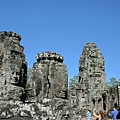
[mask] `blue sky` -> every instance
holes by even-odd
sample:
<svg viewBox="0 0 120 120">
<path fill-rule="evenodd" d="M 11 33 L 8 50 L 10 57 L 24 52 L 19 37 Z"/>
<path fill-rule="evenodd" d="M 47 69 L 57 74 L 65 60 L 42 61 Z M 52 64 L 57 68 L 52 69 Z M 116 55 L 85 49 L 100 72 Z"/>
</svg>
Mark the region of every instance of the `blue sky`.
<svg viewBox="0 0 120 120">
<path fill-rule="evenodd" d="M 107 82 L 112 76 L 119 80 L 120 76 L 120 19 L 120 0 L 62 0 L 18 0 L 1 0 L 0 3 L 0 31 L 12 31 L 17 33 L 21 35 L 22 39 L 20 43 L 24 48 L 24 52 L 26 56 L 26 60 L 28 63 L 28 67 L 32 67 L 34 62 L 36 62 L 35 58 L 38 53 L 46 51 L 53 51 L 64 56 L 64 64 L 66 64 L 68 69 L 68 74 L 69 78 L 73 77 L 73 76 L 78 74 L 78 62 L 84 46 L 88 42 L 94 42 L 102 53 L 105 60 L 105 69 Z"/>
</svg>

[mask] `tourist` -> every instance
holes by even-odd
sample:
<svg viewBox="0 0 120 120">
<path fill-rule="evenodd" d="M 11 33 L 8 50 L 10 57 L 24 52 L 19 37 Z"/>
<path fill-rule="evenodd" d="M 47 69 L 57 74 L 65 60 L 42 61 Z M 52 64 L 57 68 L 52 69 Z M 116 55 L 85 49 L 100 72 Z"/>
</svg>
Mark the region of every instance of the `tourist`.
<svg viewBox="0 0 120 120">
<path fill-rule="evenodd" d="M 117 120 L 120 120 L 120 109 L 119 107 L 118 112 L 117 117 L 116 115 Z"/>
<path fill-rule="evenodd" d="M 111 113 L 110 112 L 110 116 L 113 120 L 117 120 L 117 118 L 116 118 L 118 114 L 118 109 L 117 111 L 115 106 L 113 106 L 112 109 L 113 109 Z"/>
<path fill-rule="evenodd" d="M 87 113 L 86 114 L 87 120 L 91 120 L 91 109 L 88 109 Z"/>
<path fill-rule="evenodd" d="M 96 109 L 93 109 L 93 116 L 96 117 L 96 120 L 102 120 L 104 118 L 104 114 L 100 109 L 100 111 L 96 113 Z"/>
</svg>

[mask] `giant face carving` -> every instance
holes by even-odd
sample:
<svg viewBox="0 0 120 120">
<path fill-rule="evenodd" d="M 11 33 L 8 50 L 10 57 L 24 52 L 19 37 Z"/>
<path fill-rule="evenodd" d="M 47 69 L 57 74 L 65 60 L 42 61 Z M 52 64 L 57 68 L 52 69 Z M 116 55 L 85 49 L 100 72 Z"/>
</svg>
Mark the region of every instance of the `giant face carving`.
<svg viewBox="0 0 120 120">
<path fill-rule="evenodd" d="M 62 98 L 68 99 L 67 98 L 67 85 L 62 83 L 56 83 L 55 85 L 54 83 L 55 92 L 54 90 L 55 94 L 55 97 Z"/>
<path fill-rule="evenodd" d="M 11 70 L 11 75 L 9 83 L 10 81 L 10 83 L 21 87 L 25 87 L 26 82 L 27 78 L 26 79 L 27 73 L 27 66 L 23 60 L 24 55 L 21 53 L 17 51 L 12 51 L 11 54 L 11 68 L 10 66 Z"/>
</svg>

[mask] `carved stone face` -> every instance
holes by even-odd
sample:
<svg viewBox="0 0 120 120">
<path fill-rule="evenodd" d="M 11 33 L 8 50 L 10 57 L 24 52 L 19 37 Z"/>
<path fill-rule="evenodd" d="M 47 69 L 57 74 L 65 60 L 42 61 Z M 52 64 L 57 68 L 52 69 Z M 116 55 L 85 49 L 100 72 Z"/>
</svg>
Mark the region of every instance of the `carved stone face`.
<svg viewBox="0 0 120 120">
<path fill-rule="evenodd" d="M 58 84 L 54 84 L 55 92 L 54 90 L 55 94 L 55 97 L 62 98 L 67 98 L 67 85 L 66 84 L 56 83 Z"/>
<path fill-rule="evenodd" d="M 10 83 L 15 85 L 19 85 L 18 84 L 20 80 L 20 72 L 15 72 L 15 71 L 11 73 Z"/>
<path fill-rule="evenodd" d="M 11 55 L 10 61 L 11 67 L 10 66 L 11 70 L 10 81 L 8 81 L 12 84 L 18 85 L 20 78 L 20 64 L 22 63 L 19 63 L 20 56 L 18 52 L 14 51 L 13 52 L 12 50 Z"/>
<path fill-rule="evenodd" d="M 25 72 L 27 69 L 26 64 L 23 63 L 24 57 L 25 56 L 21 53 L 17 51 L 11 51 L 10 65 L 11 63 L 10 68 L 11 68 L 10 71 L 11 75 L 10 73 L 10 82 L 9 80 L 10 83 L 21 87 L 21 86 L 23 87 L 25 86 L 21 84 L 24 84 L 26 83 L 25 77 L 26 75 L 25 76 L 26 72 Z"/>
</svg>

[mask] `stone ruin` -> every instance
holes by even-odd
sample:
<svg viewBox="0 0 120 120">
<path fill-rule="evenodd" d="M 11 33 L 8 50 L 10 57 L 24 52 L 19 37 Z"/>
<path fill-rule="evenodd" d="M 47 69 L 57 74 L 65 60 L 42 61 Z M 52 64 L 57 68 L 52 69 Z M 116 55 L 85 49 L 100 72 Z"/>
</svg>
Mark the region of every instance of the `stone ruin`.
<svg viewBox="0 0 120 120">
<path fill-rule="evenodd" d="M 23 53 L 24 48 L 20 44 L 21 36 L 15 33 L 11 32 L 0 32 L 0 100 L 4 99 L 8 100 L 13 99 L 18 100 L 22 100 L 23 97 L 25 92 L 24 90 L 27 82 L 27 64 L 25 60 L 25 55 Z"/>
<path fill-rule="evenodd" d="M 81 106 L 81 108 L 95 108 L 99 110 L 100 109 L 106 111 L 107 108 L 110 108 L 106 105 L 108 105 L 108 94 L 106 78 L 105 70 L 104 65 L 104 59 L 101 52 L 98 50 L 97 46 L 93 43 L 87 43 L 84 48 L 81 57 L 80 55 L 79 66 L 79 72 L 80 70 L 79 78 L 80 88 L 77 90 L 81 91 L 82 89 L 82 93 L 79 93 L 79 96 L 81 96 L 80 102 Z"/>
<path fill-rule="evenodd" d="M 62 63 L 64 59 L 62 56 L 54 52 L 44 52 L 37 54 L 36 58 L 37 62 L 35 64 L 34 62 L 32 76 L 30 85 L 31 91 L 30 97 L 47 98 L 60 98 L 67 99 L 68 95 L 68 76 L 67 69 L 66 65 Z"/>
<path fill-rule="evenodd" d="M 67 66 L 63 63 L 64 57 L 54 52 L 46 52 L 38 53 L 36 57 L 37 62 L 33 64 L 32 72 L 32 76 L 29 82 L 30 87 L 26 91 L 27 75 L 27 64 L 24 53 L 24 48 L 20 44 L 21 37 L 17 34 L 12 32 L 0 32 L 0 80 L 0 119 L 4 119 L 15 120 L 17 119 L 22 120 L 81 120 L 85 113 L 88 108 L 95 108 L 103 110 L 104 112 L 108 112 L 109 108 L 115 103 L 117 103 L 120 99 L 116 94 L 114 99 L 111 99 L 108 93 L 108 87 L 106 81 L 106 77 L 104 65 L 104 59 L 101 52 L 98 49 L 94 43 L 87 43 L 84 47 L 82 54 L 79 61 L 79 78 L 77 83 L 73 84 L 68 89 L 68 77 Z M 116 90 L 118 95 L 119 89 Z"/>
</svg>

